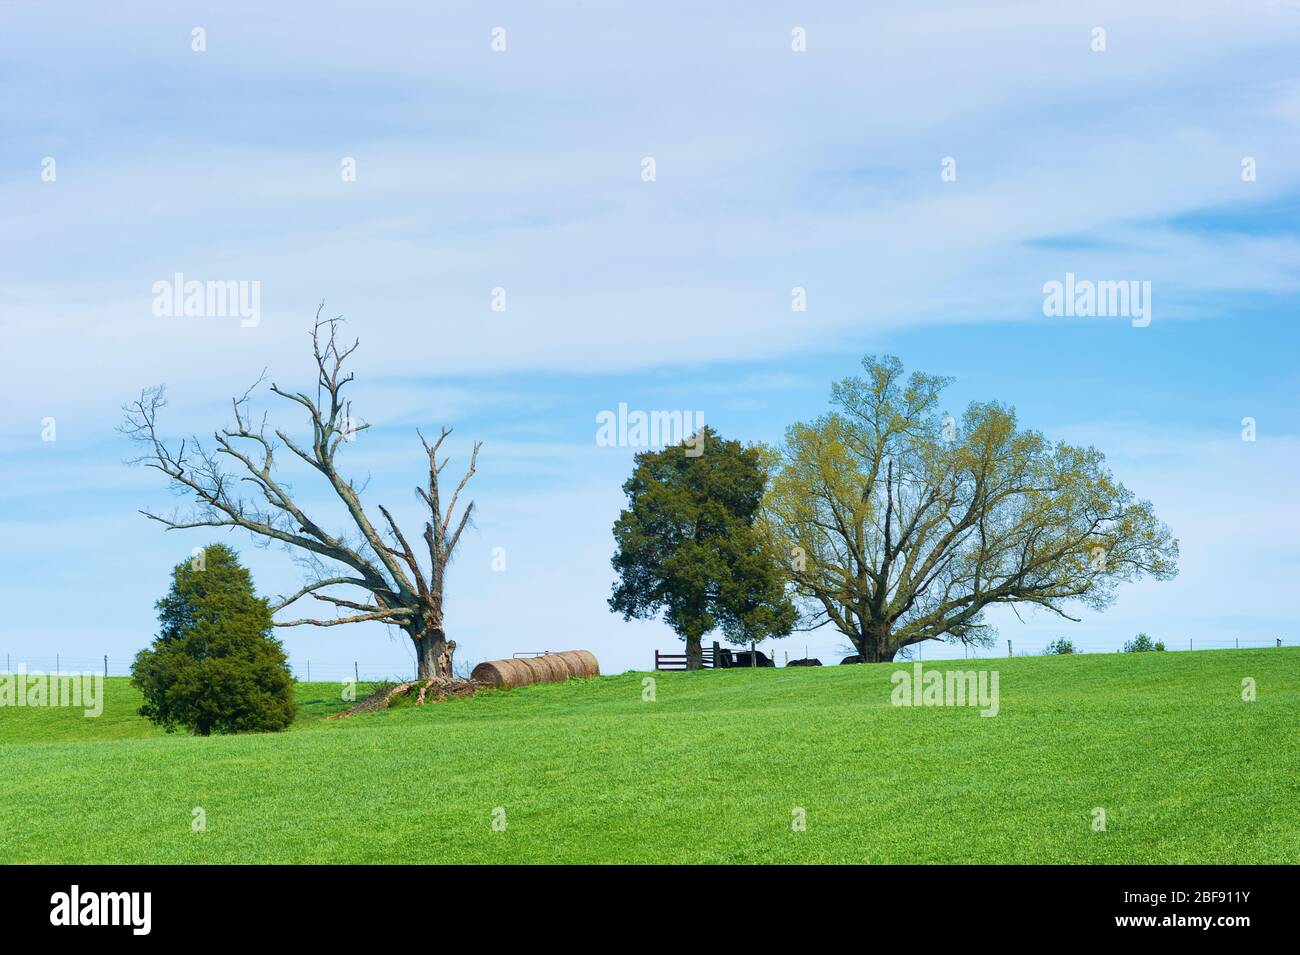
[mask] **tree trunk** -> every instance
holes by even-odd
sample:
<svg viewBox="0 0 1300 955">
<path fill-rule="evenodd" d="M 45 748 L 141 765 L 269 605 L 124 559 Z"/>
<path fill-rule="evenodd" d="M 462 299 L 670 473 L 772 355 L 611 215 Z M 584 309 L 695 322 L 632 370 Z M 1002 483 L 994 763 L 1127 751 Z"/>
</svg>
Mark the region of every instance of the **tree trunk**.
<svg viewBox="0 0 1300 955">
<path fill-rule="evenodd" d="M 422 681 L 437 677 L 451 677 L 453 673 L 453 656 L 456 645 L 454 641 L 447 640 L 442 630 L 435 628 L 412 638 L 416 648 L 417 664 L 417 678 Z"/>
<path fill-rule="evenodd" d="M 702 641 L 700 636 L 687 636 L 686 640 L 687 654 L 687 670 L 698 670 L 703 668 L 703 664 Z"/>
<path fill-rule="evenodd" d="M 888 624 L 871 624 L 866 627 L 860 636 L 859 651 L 864 663 L 887 662 L 893 662 L 897 650 L 891 646 Z"/>
</svg>

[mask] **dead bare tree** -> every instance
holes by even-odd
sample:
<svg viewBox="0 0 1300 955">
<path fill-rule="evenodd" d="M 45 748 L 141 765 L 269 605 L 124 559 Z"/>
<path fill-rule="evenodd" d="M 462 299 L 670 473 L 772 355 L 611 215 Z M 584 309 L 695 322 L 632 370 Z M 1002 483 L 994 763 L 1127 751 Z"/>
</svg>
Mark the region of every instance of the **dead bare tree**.
<svg viewBox="0 0 1300 955">
<path fill-rule="evenodd" d="M 235 426 L 214 432 L 212 446 L 188 437 L 174 451 L 158 432 L 158 412 L 167 404 L 163 386 L 145 389 L 139 399 L 126 405 L 122 431 L 145 449 L 133 462 L 164 472 L 176 492 L 193 498 L 196 506 L 188 514 L 166 517 L 147 511 L 140 512 L 171 530 L 206 527 L 242 528 L 264 543 L 278 542 L 295 551 L 312 578 L 300 590 L 271 604 L 275 613 L 307 596 L 337 608 L 335 616 L 277 621 L 275 626 L 332 626 L 373 620 L 401 628 L 415 645 L 419 681 L 451 677 L 455 642 L 447 638 L 443 623 L 446 570 L 475 507 L 471 500 L 456 516 L 459 498 L 474 473 L 481 442 L 475 443 L 468 468 L 443 508 L 439 479 L 448 462 L 437 455 L 450 430 L 443 427 L 431 443 L 418 431 L 428 462 L 427 485 L 415 489 L 430 514 L 422 532 L 427 551 L 425 567 L 386 507 L 377 506 L 385 530 L 381 532 L 362 505 L 360 488 L 336 469 L 339 448 L 370 425 L 356 423 L 343 391 L 355 375 L 342 369 L 360 343 L 343 344 L 338 337 L 341 318 L 321 319 L 318 309 L 311 337 L 318 377 L 315 397 L 271 385 L 270 392 L 303 407 L 313 431 L 309 447 L 295 442 L 281 429 L 268 434 L 266 415 L 255 424 L 248 406 L 251 394 L 265 379 L 265 374 L 240 398 L 232 399 Z M 299 507 L 277 468 L 276 455 L 283 447 L 324 477 L 342 503 L 355 529 L 347 534 L 332 534 Z M 326 591 L 343 585 L 361 589 L 369 599 L 351 600 Z M 246 498 L 241 490 L 251 483 L 254 494 Z M 232 473 L 222 466 L 230 461 L 237 463 Z"/>
</svg>

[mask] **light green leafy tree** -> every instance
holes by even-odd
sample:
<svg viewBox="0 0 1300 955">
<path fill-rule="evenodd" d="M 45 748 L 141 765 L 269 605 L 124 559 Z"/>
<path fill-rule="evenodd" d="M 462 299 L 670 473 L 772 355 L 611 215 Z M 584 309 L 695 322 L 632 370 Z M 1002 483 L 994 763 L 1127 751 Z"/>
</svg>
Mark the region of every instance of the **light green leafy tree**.
<svg viewBox="0 0 1300 955">
<path fill-rule="evenodd" d="M 802 601 L 806 627 L 831 624 L 848 637 L 866 662 L 892 660 L 900 649 L 929 639 L 988 646 L 994 635 L 983 614 L 996 605 L 1033 605 L 1073 620 L 1066 608 L 1075 603 L 1099 609 L 1112 602 L 1117 584 L 1145 577 L 1168 579 L 1176 574 L 1178 543 L 1151 508 L 1111 475 L 1099 450 L 1049 442 L 1040 432 L 1018 428 L 1015 410 L 996 402 L 972 402 L 959 420 L 940 413 L 939 401 L 949 379 L 914 372 L 906 378 L 898 358 L 869 356 L 862 361 L 866 377 L 848 378 L 832 386 L 833 409 L 812 422 L 789 426 L 783 446 L 770 453 L 772 476 L 764 506 L 764 528 L 788 559 L 789 582 Z"/>
</svg>

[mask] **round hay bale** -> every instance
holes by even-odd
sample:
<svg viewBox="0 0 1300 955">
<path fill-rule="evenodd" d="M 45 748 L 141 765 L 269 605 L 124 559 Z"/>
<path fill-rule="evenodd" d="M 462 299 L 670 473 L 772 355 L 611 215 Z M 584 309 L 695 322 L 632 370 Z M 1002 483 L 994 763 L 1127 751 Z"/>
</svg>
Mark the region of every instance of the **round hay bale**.
<svg viewBox="0 0 1300 955">
<path fill-rule="evenodd" d="M 520 662 L 525 662 L 533 676 L 533 682 L 558 682 L 568 678 L 564 668 L 553 662 L 549 656 L 544 655 L 527 658 Z"/>
<path fill-rule="evenodd" d="M 508 688 L 514 686 L 523 685 L 527 678 L 527 672 L 518 666 L 518 661 L 513 659 L 488 661 L 476 666 L 471 675 L 471 679 L 496 688 Z"/>
<path fill-rule="evenodd" d="M 537 682 L 537 674 L 534 667 L 530 663 L 528 658 L 516 658 L 511 661 L 513 669 L 513 677 L 508 686 L 522 686 Z"/>
<path fill-rule="evenodd" d="M 491 661 L 478 664 L 471 673 L 471 679 L 488 686 L 499 687 L 505 682 L 504 674 L 497 664 L 500 661 Z"/>
<path fill-rule="evenodd" d="M 543 663 L 550 673 L 550 680 L 557 682 L 563 682 L 573 677 L 574 674 L 565 654 L 559 653 L 545 655 L 537 659 Z"/>
<path fill-rule="evenodd" d="M 471 679 L 496 688 L 512 688 L 542 682 L 563 682 L 569 679 L 599 676 L 600 672 L 598 662 L 593 654 L 585 650 L 559 652 L 536 657 L 528 657 L 484 662 L 476 666 L 471 675 Z"/>
<path fill-rule="evenodd" d="M 535 681 L 535 675 L 524 659 L 512 658 L 509 662 L 511 676 L 507 686 L 519 686 L 526 685 Z"/>
<path fill-rule="evenodd" d="M 561 681 L 570 679 L 576 675 L 568 653 L 564 652 L 548 653 L 544 658 Z"/>
<path fill-rule="evenodd" d="M 564 651 L 561 655 L 565 657 L 575 677 L 583 678 L 599 676 L 600 672 L 598 661 L 590 651 L 584 650 L 574 650 L 572 651 Z"/>
<path fill-rule="evenodd" d="M 591 656 L 584 651 L 565 651 L 551 655 L 556 659 L 562 662 L 570 678 L 582 678 L 592 675 L 583 655 Z"/>
<path fill-rule="evenodd" d="M 517 662 L 526 670 L 529 675 L 527 682 L 531 683 L 546 682 L 550 681 L 551 669 L 549 665 L 543 662 L 543 657 L 520 658 Z"/>
</svg>

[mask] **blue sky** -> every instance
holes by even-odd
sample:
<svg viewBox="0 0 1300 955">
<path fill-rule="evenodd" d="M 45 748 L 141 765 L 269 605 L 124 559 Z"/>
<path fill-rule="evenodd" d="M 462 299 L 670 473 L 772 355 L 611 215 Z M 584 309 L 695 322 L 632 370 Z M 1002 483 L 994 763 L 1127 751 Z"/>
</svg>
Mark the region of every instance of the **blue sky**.
<svg viewBox="0 0 1300 955">
<path fill-rule="evenodd" d="M 1294 582 L 1300 563 L 1297 305 L 1300 301 L 1300 4 L 1171 3 L 661 4 L 134 4 L 127 8 L 0 2 L 0 321 L 10 361 L 0 386 L 0 651 L 20 660 L 125 661 L 150 639 L 169 568 L 211 535 L 163 531 L 135 512 L 173 503 L 153 473 L 125 467 L 118 408 L 147 384 L 168 383 L 167 431 L 210 433 L 264 366 L 281 385 L 309 383 L 305 333 L 321 299 L 362 338 L 355 401 L 372 428 L 346 453 L 374 499 L 414 523 L 421 457 L 413 428 L 453 425 L 454 469 L 474 438 L 485 442 L 474 487 L 479 516 L 449 580 L 448 626 L 466 662 L 534 649 L 593 648 L 608 672 L 640 667 L 677 640 L 658 623 L 624 623 L 607 611 L 611 530 L 634 449 L 597 446 L 595 414 L 619 407 L 696 410 L 728 436 L 774 442 L 787 424 L 825 410 L 831 380 L 854 373 L 864 352 L 897 353 L 908 367 L 955 376 L 949 410 L 989 397 L 1015 404 L 1025 425 L 1103 450 L 1120 478 L 1153 503 L 1183 544 L 1179 579 L 1124 587 L 1114 607 L 1072 625 L 1040 614 L 998 616 L 1002 637 L 1028 649 L 1064 634 L 1085 648 L 1112 648 L 1142 629 L 1173 644 L 1299 639 Z M 367 626 L 281 632 L 299 672 L 338 676 L 356 659 L 372 674 L 405 672 L 412 657 L 403 637 Z M 261 282 L 261 322 L 153 316 L 151 285 L 179 271 L 191 278 Z M 1152 282 L 1154 321 L 1044 317 L 1042 285 L 1065 277 Z M 234 537 L 265 593 L 290 592 L 299 578 L 289 556 Z M 792 637 L 785 648 L 833 659 L 844 639 L 827 631 Z M 808 311 L 790 311 L 794 286 L 807 289 Z M 507 289 L 507 311 L 490 310 L 494 287 Z M 505 547 L 507 571 L 491 570 L 492 548 Z M 1257 441 L 1240 440 L 1246 416 L 1257 419 Z M 296 416 L 259 398 L 292 431 Z M 58 440 L 42 442 L 42 420 L 53 417 Z M 806 31 L 807 52 L 790 49 L 794 28 Z M 944 157 L 956 159 L 956 181 L 940 178 Z M 506 51 L 491 50 L 493 28 L 505 28 Z M 341 179 L 344 158 L 356 159 L 356 182 Z M 206 51 L 191 49 L 193 28 L 205 29 Z M 642 180 L 643 158 L 654 157 L 656 181 Z M 1106 51 L 1092 50 L 1094 28 L 1106 29 Z M 303 476 L 303 499 L 327 501 Z"/>
</svg>

